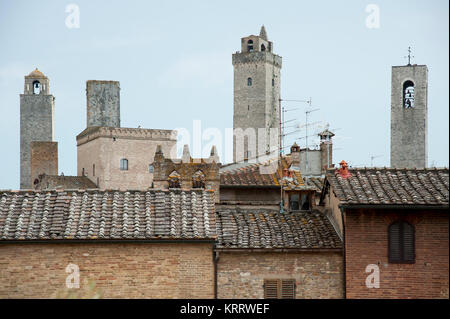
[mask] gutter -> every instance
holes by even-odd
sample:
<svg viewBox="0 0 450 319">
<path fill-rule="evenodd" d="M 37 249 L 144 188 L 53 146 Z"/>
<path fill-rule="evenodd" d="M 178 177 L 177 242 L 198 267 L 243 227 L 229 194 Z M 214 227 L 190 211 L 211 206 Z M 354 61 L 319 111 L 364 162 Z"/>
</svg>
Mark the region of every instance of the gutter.
<svg viewBox="0 0 450 319">
<path fill-rule="evenodd" d="M 80 244 L 85 243 L 93 244 L 97 243 L 101 244 L 108 243 L 114 244 L 121 243 L 145 244 L 152 243 L 197 243 L 215 243 L 216 239 L 209 239 L 172 239 L 174 240 L 166 239 L 141 239 L 143 240 L 135 239 L 110 239 L 112 240 L 104 239 L 38 239 L 40 240 L 29 239 L 19 240 L 15 239 L 9 240 L 0 240 L 0 244 L 44 244 L 72 244 L 76 243 Z"/>
<path fill-rule="evenodd" d="M 342 209 L 398 209 L 419 210 L 423 209 L 438 210 L 450 209 L 448 205 L 426 205 L 406 204 L 340 204 L 338 207 Z"/>
<path fill-rule="evenodd" d="M 218 272 L 217 268 L 219 259 L 219 253 L 220 252 L 216 251 L 216 245 L 214 242 L 213 246 L 212 253 L 214 269 L 214 299 L 217 299 L 218 297 Z"/>
<path fill-rule="evenodd" d="M 217 248 L 216 246 L 215 251 L 218 252 L 222 252 L 245 253 L 252 252 L 271 253 L 288 253 L 311 252 L 342 252 L 342 248 Z"/>
</svg>

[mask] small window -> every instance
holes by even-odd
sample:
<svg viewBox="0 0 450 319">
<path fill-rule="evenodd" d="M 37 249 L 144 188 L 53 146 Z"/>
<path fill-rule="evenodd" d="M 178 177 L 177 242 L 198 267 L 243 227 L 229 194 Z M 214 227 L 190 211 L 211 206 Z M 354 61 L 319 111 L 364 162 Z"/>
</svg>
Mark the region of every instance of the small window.
<svg viewBox="0 0 450 319">
<path fill-rule="evenodd" d="M 40 94 L 41 90 L 41 85 L 39 81 L 34 81 L 33 84 L 33 94 Z"/>
<path fill-rule="evenodd" d="M 93 176 L 95 176 L 95 164 L 93 164 Z"/>
<path fill-rule="evenodd" d="M 388 247 L 389 245 L 389 263 L 415 263 L 415 242 L 414 226 L 404 221 L 396 221 L 389 226 L 388 231 L 389 242 Z"/>
<path fill-rule="evenodd" d="M 291 211 L 295 211 L 299 210 L 299 194 L 291 194 L 289 200 L 290 205 L 290 209 Z"/>
<path fill-rule="evenodd" d="M 248 86 L 252 86 L 252 79 L 250 76 L 247 80 L 247 84 Z"/>
<path fill-rule="evenodd" d="M 126 159 L 121 159 L 120 162 L 120 170 L 128 170 L 128 160 Z"/>
<path fill-rule="evenodd" d="M 252 52 L 254 51 L 253 46 L 253 40 L 248 40 L 247 45 L 247 50 L 248 52 Z"/>
<path fill-rule="evenodd" d="M 265 45 L 263 43 L 261 46 L 261 51 L 265 51 L 266 49 Z"/>
<path fill-rule="evenodd" d="M 82 176 L 85 176 L 85 170 L 86 169 L 82 168 Z"/>
<path fill-rule="evenodd" d="M 274 86 L 275 82 L 273 78 L 272 81 L 272 86 Z"/>
<path fill-rule="evenodd" d="M 295 299 L 295 295 L 296 285 L 295 279 L 268 279 L 264 281 L 264 299 Z"/>
<path fill-rule="evenodd" d="M 151 163 L 149 166 L 149 173 L 154 173 L 154 167 Z"/>
</svg>

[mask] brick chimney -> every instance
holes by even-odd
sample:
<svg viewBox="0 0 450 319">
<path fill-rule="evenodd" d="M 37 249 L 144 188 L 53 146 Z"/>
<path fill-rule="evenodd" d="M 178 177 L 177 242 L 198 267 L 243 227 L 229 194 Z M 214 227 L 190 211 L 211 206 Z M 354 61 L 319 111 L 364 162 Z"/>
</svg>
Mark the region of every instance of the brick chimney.
<svg viewBox="0 0 450 319">
<path fill-rule="evenodd" d="M 291 147 L 291 165 L 292 169 L 296 170 L 300 170 L 300 147 L 294 141 L 294 143 Z"/>
</svg>

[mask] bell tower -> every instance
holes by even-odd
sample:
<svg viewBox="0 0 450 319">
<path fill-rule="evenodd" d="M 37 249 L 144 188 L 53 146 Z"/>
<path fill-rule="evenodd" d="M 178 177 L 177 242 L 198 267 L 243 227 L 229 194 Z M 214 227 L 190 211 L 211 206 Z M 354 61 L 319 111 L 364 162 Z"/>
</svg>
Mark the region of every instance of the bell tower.
<svg viewBox="0 0 450 319">
<path fill-rule="evenodd" d="M 253 159 L 263 156 L 277 157 L 279 149 L 279 130 L 280 124 L 279 114 L 280 84 L 280 72 L 283 58 L 273 53 L 273 43 L 268 40 L 266 31 L 263 25 L 259 35 L 251 35 L 241 39 L 241 50 L 232 55 L 232 60 L 234 71 L 234 107 L 233 126 L 234 130 L 233 151 L 233 158 L 234 162 Z"/>
<path fill-rule="evenodd" d="M 54 142 L 54 97 L 49 92 L 49 79 L 40 71 L 37 68 L 25 77 L 24 94 L 20 94 L 20 189 L 28 189 L 32 188 L 31 173 L 31 142 Z"/>
<path fill-rule="evenodd" d="M 427 113 L 428 81 L 428 69 L 426 65 L 409 64 L 411 57 L 409 53 L 408 60 L 408 64 L 404 66 L 392 66 L 391 101 L 391 147 L 390 160 L 391 167 L 406 168 L 422 168 L 427 167 Z"/>
</svg>

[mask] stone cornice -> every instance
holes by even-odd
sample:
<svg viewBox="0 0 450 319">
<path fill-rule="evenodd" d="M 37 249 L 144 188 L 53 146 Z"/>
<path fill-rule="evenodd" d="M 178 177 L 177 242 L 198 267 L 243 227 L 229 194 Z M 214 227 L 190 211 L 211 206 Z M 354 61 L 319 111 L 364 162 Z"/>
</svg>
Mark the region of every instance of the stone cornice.
<svg viewBox="0 0 450 319">
<path fill-rule="evenodd" d="M 177 131 L 173 130 L 153 129 L 131 128 L 102 127 L 101 127 L 88 127 L 76 137 L 77 142 L 77 146 L 79 146 L 93 140 L 101 137 L 114 138 L 126 139 L 139 140 L 148 140 L 171 141 L 176 141 L 177 137 Z"/>
</svg>

